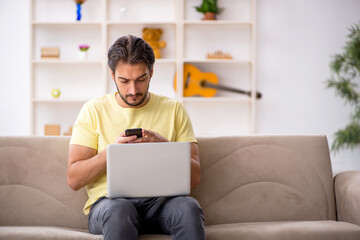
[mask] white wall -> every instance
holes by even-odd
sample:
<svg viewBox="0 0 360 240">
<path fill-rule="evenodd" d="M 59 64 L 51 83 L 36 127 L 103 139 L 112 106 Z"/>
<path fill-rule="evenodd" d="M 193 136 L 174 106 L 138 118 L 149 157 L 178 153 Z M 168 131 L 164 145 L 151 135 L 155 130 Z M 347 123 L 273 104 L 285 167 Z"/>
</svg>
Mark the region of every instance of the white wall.
<svg viewBox="0 0 360 240">
<path fill-rule="evenodd" d="M 331 145 L 333 141 L 333 133 L 342 128 L 349 122 L 350 114 L 350 109 L 340 97 L 335 96 L 333 89 L 326 89 L 325 81 L 330 77 L 329 63 L 333 54 L 341 52 L 346 40 L 348 29 L 351 25 L 360 21 L 360 1 L 352 0 L 259 0 L 257 15 L 257 86 L 263 94 L 264 98 L 257 103 L 257 132 L 263 134 L 326 134 Z M 350 169 L 360 169 L 360 147 L 353 151 L 342 151 L 336 155 L 332 154 L 333 168 L 335 172 Z"/>
<path fill-rule="evenodd" d="M 0 88 L 0 135 L 26 135 L 30 134 L 30 105 L 29 100 L 30 96 L 29 87 L 29 4 L 28 0 L 14 0 L 10 1 L 4 0 L 0 0 Z"/>
<path fill-rule="evenodd" d="M 324 81 L 330 76 L 329 65 L 331 54 L 340 53 L 346 40 L 347 28 L 352 24 L 360 21 L 360 0 L 258 0 L 257 5 L 257 81 L 258 89 L 263 93 L 263 97 L 258 103 L 257 110 L 257 134 L 327 134 L 330 145 L 333 140 L 333 134 L 336 130 L 345 126 L 349 120 L 350 108 L 346 106 L 341 98 L 335 96 L 333 90 L 326 89 Z M 0 0 L 0 111 L 0 135 L 30 135 L 29 115 L 30 107 L 29 100 L 29 58 L 29 5 L 27 0 Z M 352 151 L 342 151 L 336 155 L 332 154 L 333 168 L 334 172 L 352 169 L 360 169 L 360 147 Z"/>
</svg>

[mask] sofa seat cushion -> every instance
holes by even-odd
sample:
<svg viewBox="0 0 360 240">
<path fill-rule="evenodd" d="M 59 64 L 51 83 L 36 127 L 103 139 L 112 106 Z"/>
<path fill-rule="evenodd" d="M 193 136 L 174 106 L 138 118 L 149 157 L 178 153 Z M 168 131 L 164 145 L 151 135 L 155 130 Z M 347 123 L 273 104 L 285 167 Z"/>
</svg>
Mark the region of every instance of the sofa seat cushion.
<svg viewBox="0 0 360 240">
<path fill-rule="evenodd" d="M 283 222 L 270 222 L 248 223 L 224 224 L 220 225 L 206 226 L 206 230 L 207 240 L 230 240 L 234 239 L 251 240 L 305 240 L 344 240 L 360 240 L 360 226 L 345 222 L 327 221 L 309 221 L 289 222 L 285 221 Z M 56 239 L 103 240 L 102 235 L 93 235 L 81 230 L 53 227 L 14 227 L 0 226 L 0 240 L 12 240 L 23 239 L 27 240 L 48 239 Z M 138 240 L 171 240 L 171 237 L 167 235 L 141 235 Z"/>
<path fill-rule="evenodd" d="M 88 240 L 86 239 L 93 240 L 98 240 L 102 239 L 102 236 L 89 234 L 89 233 L 82 230 L 66 228 L 58 227 L 47 227 L 39 226 L 41 227 L 29 226 L 0 226 L 0 240 L 5 240 L 5 239 L 9 240 L 24 239 L 28 240 L 47 239 L 67 239 L 72 240 L 70 239 Z"/>
<path fill-rule="evenodd" d="M 0 240 L 17 240 L 21 239 L 26 240 L 37 240 L 41 239 L 52 240 L 60 240 L 64 239 L 71 240 L 101 240 L 103 239 L 102 235 L 94 235 L 87 232 L 83 230 L 66 228 L 54 227 L 47 227 L 9 226 L 0 226 Z M 141 235 L 138 240 L 171 240 L 171 237 L 167 235 Z"/>
<path fill-rule="evenodd" d="M 231 239 L 254 240 L 290 240 L 323 240 L 360 240 L 360 226 L 344 222 L 330 221 L 305 221 L 291 222 L 285 221 L 283 222 L 270 222 L 248 223 L 241 223 L 207 226 L 206 229 L 207 240 L 226 240 Z"/>
</svg>

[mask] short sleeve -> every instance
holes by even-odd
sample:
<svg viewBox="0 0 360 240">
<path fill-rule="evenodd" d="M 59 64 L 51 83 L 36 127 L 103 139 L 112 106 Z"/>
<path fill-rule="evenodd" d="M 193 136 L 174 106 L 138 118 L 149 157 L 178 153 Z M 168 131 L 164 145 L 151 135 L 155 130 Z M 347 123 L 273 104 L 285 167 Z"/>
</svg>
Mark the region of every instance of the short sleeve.
<svg viewBox="0 0 360 240">
<path fill-rule="evenodd" d="M 179 142 L 197 142 L 196 138 L 195 137 L 192 124 L 189 116 L 185 108 L 182 104 L 178 102 L 176 106 L 176 116 L 175 125 L 176 131 L 176 141 Z"/>
<path fill-rule="evenodd" d="M 73 127 L 73 131 L 71 139 L 70 144 L 76 144 L 92 148 L 98 150 L 98 144 L 97 123 L 96 112 L 94 107 L 88 102 L 89 103 L 84 104 L 79 114 Z"/>
</svg>

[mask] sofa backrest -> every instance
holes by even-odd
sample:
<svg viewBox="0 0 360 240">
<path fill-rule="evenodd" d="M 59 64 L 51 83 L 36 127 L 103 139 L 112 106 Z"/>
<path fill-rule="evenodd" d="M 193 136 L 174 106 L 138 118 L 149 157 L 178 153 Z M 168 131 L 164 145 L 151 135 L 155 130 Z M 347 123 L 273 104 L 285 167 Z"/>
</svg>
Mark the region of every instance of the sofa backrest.
<svg viewBox="0 0 360 240">
<path fill-rule="evenodd" d="M 206 225 L 243 222 L 299 220 L 335 220 L 335 209 L 332 174 L 328 144 L 325 136 L 241 136 L 237 137 L 198 138 L 199 142 L 202 177 L 201 184 L 191 193 L 201 205 L 204 211 Z M 0 225 L 25 226 L 55 226 L 87 229 L 87 219 L 82 210 L 87 197 L 84 188 L 76 193 L 67 186 L 66 177 L 69 137 L 0 137 Z"/>
<path fill-rule="evenodd" d="M 327 139 L 323 136 L 250 136 L 207 138 L 198 138 L 199 143 L 202 178 L 198 187 L 191 194 L 198 200 L 204 211 L 206 225 L 246 222 L 314 220 L 336 220 L 332 172 Z"/>
<path fill-rule="evenodd" d="M 87 217 L 83 214 L 82 209 L 87 199 L 85 189 L 75 192 L 68 187 L 66 178 L 67 166 L 68 148 L 70 137 L 0 137 L 0 225 L 7 226 L 52 226 L 69 227 L 83 229 L 87 229 Z"/>
</svg>

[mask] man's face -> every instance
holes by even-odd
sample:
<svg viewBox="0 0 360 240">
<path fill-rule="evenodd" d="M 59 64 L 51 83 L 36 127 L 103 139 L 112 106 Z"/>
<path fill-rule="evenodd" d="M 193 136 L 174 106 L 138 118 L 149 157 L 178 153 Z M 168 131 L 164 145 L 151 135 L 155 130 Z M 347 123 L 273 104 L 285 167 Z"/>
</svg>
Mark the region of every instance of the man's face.
<svg viewBox="0 0 360 240">
<path fill-rule="evenodd" d="M 120 104 L 126 107 L 140 107 L 146 104 L 148 100 L 147 96 L 149 85 L 150 79 L 152 75 L 152 70 L 151 73 L 145 63 L 131 64 L 127 64 L 119 62 L 115 70 L 115 73 L 112 73 L 112 78 L 114 81 L 119 92 L 120 98 Z"/>
</svg>

